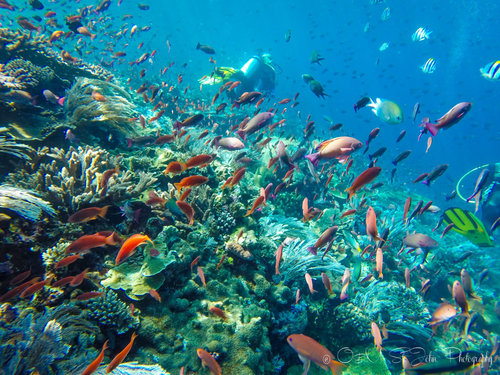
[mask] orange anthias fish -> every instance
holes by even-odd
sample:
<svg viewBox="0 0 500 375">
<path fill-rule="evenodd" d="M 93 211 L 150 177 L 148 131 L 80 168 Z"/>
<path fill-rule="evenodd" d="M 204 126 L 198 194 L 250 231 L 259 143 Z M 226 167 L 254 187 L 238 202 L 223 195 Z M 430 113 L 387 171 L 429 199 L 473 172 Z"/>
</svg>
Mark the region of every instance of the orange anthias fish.
<svg viewBox="0 0 500 375">
<path fill-rule="evenodd" d="M 366 218 L 365 223 L 366 221 L 366 227 L 367 235 L 371 237 L 373 241 L 378 241 L 382 239 L 378 236 L 378 231 L 376 221 L 376 215 L 374 210 L 370 205 L 367 211 Z"/>
<path fill-rule="evenodd" d="M 82 258 L 82 256 L 81 254 L 78 254 L 74 255 L 68 256 L 57 262 L 54 267 L 56 269 L 61 268 L 67 266 L 71 264 L 77 260 Z"/>
<path fill-rule="evenodd" d="M 106 102 L 106 98 L 100 93 L 96 91 L 93 91 L 92 94 L 92 98 L 97 101 L 102 102 Z"/>
<path fill-rule="evenodd" d="M 86 251 L 96 247 L 102 247 L 106 245 L 110 245 L 113 246 L 119 243 L 120 241 L 117 235 L 113 232 L 111 235 L 107 236 L 104 235 L 100 232 L 92 235 L 85 235 L 79 238 L 70 244 L 65 250 L 66 254 L 74 253 L 78 253 Z"/>
<path fill-rule="evenodd" d="M 115 261 L 115 265 L 119 265 L 121 263 L 129 257 L 134 253 L 137 247 L 143 244 L 148 241 L 154 246 L 154 244 L 150 238 L 146 235 L 138 234 L 134 234 L 125 241 L 119 251 Z"/>
<path fill-rule="evenodd" d="M 208 308 L 212 313 L 221 318 L 224 320 L 227 320 L 227 316 L 225 314 L 223 310 L 215 306 L 212 306 Z"/>
<path fill-rule="evenodd" d="M 168 164 L 166 169 L 164 172 L 165 175 L 170 174 L 174 175 L 179 174 L 185 171 L 187 167 L 185 163 L 180 162 L 176 161 L 173 161 Z"/>
<path fill-rule="evenodd" d="M 299 359 L 303 362 L 304 374 L 307 374 L 311 361 L 313 362 L 325 370 L 330 369 L 333 375 L 340 374 L 344 365 L 336 360 L 332 353 L 325 347 L 310 337 L 302 334 L 293 334 L 287 337 L 287 343 L 299 354 Z"/>
<path fill-rule="evenodd" d="M 107 345 L 109 340 L 106 340 L 99 355 L 97 356 L 95 360 L 91 362 L 87 368 L 83 371 L 81 375 L 90 375 L 94 373 L 100 365 L 104 357 L 105 350 L 107 349 Z"/>
<path fill-rule="evenodd" d="M 192 225 L 194 221 L 194 210 L 191 205 L 186 202 L 182 200 L 178 200 L 177 202 L 176 200 L 176 204 L 179 208 L 186 216 L 189 221 L 189 225 Z"/>
<path fill-rule="evenodd" d="M 370 167 L 362 173 L 354 180 L 352 184 L 349 188 L 344 191 L 348 191 L 348 199 L 350 200 L 352 196 L 364 186 L 372 181 L 379 175 L 381 171 L 381 167 Z"/>
<path fill-rule="evenodd" d="M 254 202 L 252 207 L 249 211 L 248 209 L 247 213 L 243 216 L 246 217 L 254 213 L 254 212 L 259 206 L 264 205 L 265 207 L 265 196 L 260 195 Z"/>
<path fill-rule="evenodd" d="M 379 279 L 383 279 L 383 253 L 381 248 L 379 246 L 376 251 L 376 270 L 379 274 Z"/>
<path fill-rule="evenodd" d="M 374 342 L 379 352 L 382 350 L 382 338 L 380 330 L 376 322 L 372 322 L 371 325 L 371 331 L 372 335 L 374 338 Z"/>
<path fill-rule="evenodd" d="M 132 335 L 130 343 L 119 353 L 115 356 L 106 369 L 106 373 L 108 373 L 112 372 L 115 368 L 119 366 L 119 364 L 123 361 L 130 351 L 132 347 L 134 341 L 137 336 L 138 335 L 134 332 Z"/>
<path fill-rule="evenodd" d="M 196 156 L 195 156 L 186 161 L 186 165 L 187 169 L 190 169 L 196 167 L 202 168 L 207 166 L 209 164 L 215 159 L 212 155 L 205 154 L 201 154 Z"/>
<path fill-rule="evenodd" d="M 180 191 L 185 187 L 189 187 L 198 186 L 207 183 L 209 179 L 207 177 L 199 175 L 192 175 L 194 176 L 189 176 L 184 178 L 178 183 L 174 183 L 174 184 L 178 191 Z"/>
<path fill-rule="evenodd" d="M 206 287 L 206 281 L 205 276 L 203 270 L 200 266 L 197 266 L 197 274 L 202 282 L 203 286 Z"/>
<path fill-rule="evenodd" d="M 68 218 L 68 223 L 84 223 L 96 219 L 99 217 L 103 218 L 106 216 L 109 206 L 101 207 L 91 207 L 80 210 L 75 213 Z"/>
<path fill-rule="evenodd" d="M 207 367 L 212 375 L 221 375 L 221 368 L 220 366 L 212 355 L 203 349 L 199 348 L 197 350 L 197 354 L 200 359 L 201 359 L 203 367 Z"/>
</svg>

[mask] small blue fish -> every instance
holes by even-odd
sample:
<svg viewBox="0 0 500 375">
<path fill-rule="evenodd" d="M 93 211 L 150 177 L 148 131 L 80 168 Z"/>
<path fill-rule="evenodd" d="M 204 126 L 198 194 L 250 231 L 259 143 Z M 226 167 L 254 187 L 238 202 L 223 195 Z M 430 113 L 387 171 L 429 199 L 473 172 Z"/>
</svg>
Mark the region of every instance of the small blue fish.
<svg viewBox="0 0 500 375">
<path fill-rule="evenodd" d="M 481 75 L 485 78 L 489 80 L 495 81 L 499 81 L 500 79 L 500 60 L 494 62 L 492 62 L 486 65 L 482 68 L 480 69 Z"/>
<path fill-rule="evenodd" d="M 429 58 L 420 68 L 422 71 L 423 72 L 427 74 L 433 74 L 436 69 L 436 62 L 433 58 Z"/>
<path fill-rule="evenodd" d="M 423 40 L 429 39 L 430 35 L 433 32 L 421 27 L 420 27 L 413 33 L 412 38 L 413 41 L 418 42 L 425 41 Z"/>
</svg>

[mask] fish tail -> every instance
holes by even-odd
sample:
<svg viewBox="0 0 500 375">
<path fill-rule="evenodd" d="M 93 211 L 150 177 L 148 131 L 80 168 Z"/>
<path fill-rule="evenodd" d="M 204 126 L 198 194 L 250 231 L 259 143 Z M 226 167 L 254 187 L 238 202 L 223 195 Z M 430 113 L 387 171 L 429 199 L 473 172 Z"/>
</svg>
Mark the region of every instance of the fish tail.
<svg viewBox="0 0 500 375">
<path fill-rule="evenodd" d="M 239 130 L 235 132 L 245 141 L 246 139 L 246 134 L 243 130 Z"/>
<path fill-rule="evenodd" d="M 333 360 L 331 360 L 329 365 L 328 366 L 332 372 L 333 375 L 340 375 L 345 367 L 346 367 L 343 363 Z"/>
<path fill-rule="evenodd" d="M 422 183 L 428 186 L 430 186 L 430 181 L 427 179 L 426 179 L 422 181 Z"/>
<path fill-rule="evenodd" d="M 317 253 L 316 249 L 312 246 L 308 247 L 307 248 L 307 249 L 311 254 L 316 255 L 317 255 Z"/>
<path fill-rule="evenodd" d="M 200 49 L 200 45 L 201 46 L 199 42 L 198 41 L 196 48 L 197 50 Z"/>
<path fill-rule="evenodd" d="M 58 104 L 62 106 L 64 105 L 64 100 L 65 102 L 66 97 L 62 97 L 57 99 Z"/>
<path fill-rule="evenodd" d="M 255 211 L 251 209 L 252 210 L 248 210 L 246 214 L 243 216 L 245 217 L 249 216 Z"/>
<path fill-rule="evenodd" d="M 348 188 L 344 191 L 348 192 L 348 202 L 351 199 L 354 194 L 353 188 L 351 187 Z"/>
<path fill-rule="evenodd" d="M 306 155 L 305 158 L 306 158 L 312 163 L 315 168 L 318 166 L 319 162 L 319 153 L 314 153 L 312 154 Z"/>
<path fill-rule="evenodd" d="M 133 143 L 131 139 L 130 138 L 126 138 L 127 142 L 127 146 L 128 148 L 132 147 Z"/>
<path fill-rule="evenodd" d="M 182 184 L 180 183 L 174 183 L 174 185 L 177 189 L 178 192 L 180 192 L 182 188 Z"/>
<path fill-rule="evenodd" d="M 99 217 L 104 218 L 105 218 L 105 217 L 110 206 L 108 205 L 103 207 L 102 207 L 99 213 L 98 214 Z"/>
</svg>

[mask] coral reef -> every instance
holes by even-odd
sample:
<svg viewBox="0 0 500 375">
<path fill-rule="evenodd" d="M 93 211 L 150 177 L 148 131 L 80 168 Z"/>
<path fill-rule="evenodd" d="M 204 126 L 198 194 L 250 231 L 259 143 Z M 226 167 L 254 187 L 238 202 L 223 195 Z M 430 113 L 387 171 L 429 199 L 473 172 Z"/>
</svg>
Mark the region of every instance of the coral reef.
<svg viewBox="0 0 500 375">
<path fill-rule="evenodd" d="M 360 308 L 371 320 L 381 323 L 410 321 L 421 325 L 425 325 L 431 316 L 421 296 L 417 294 L 413 288 L 407 288 L 403 285 L 397 282 L 375 281 L 370 284 L 365 290 L 360 290 L 356 295 L 352 303 Z"/>
<path fill-rule="evenodd" d="M 137 317 L 132 317 L 128 306 L 118 298 L 115 292 L 106 288 L 100 298 L 90 300 L 87 304 L 86 314 L 91 319 L 96 321 L 103 332 L 122 334 L 137 327 L 139 322 Z"/>
<path fill-rule="evenodd" d="M 54 70 L 47 66 L 42 67 L 34 64 L 30 61 L 19 58 L 17 58 L 4 65 L 0 65 L 0 73 L 3 79 L 1 81 L 4 87 L 8 88 L 25 90 L 29 92 L 39 92 L 46 89 L 59 89 L 62 87 L 70 87 L 70 81 L 60 79 L 54 71 Z"/>
<path fill-rule="evenodd" d="M 148 189 L 157 181 L 151 174 L 142 171 L 136 172 L 127 170 L 114 175 L 109 179 L 106 195 L 102 196 L 100 182 L 102 174 L 107 170 L 114 168 L 120 164 L 120 158 L 111 155 L 104 149 L 87 146 L 78 148 L 70 147 L 68 151 L 58 148 L 49 149 L 45 147 L 37 150 L 37 154 L 31 162 L 26 162 L 24 168 L 8 175 L 7 180 L 22 187 L 35 190 L 41 194 L 56 207 L 60 210 L 71 212 L 75 211 L 86 204 L 95 204 L 106 199 L 117 202 L 123 199 L 128 199 L 138 196 Z"/>
<path fill-rule="evenodd" d="M 43 213 L 54 216 L 55 212 L 49 203 L 36 196 L 31 192 L 17 187 L 5 185 L 0 185 L 0 210 L 15 214 L 21 216 L 21 217 L 31 221 L 35 221 L 41 218 Z"/>
<path fill-rule="evenodd" d="M 43 35 L 32 35 L 31 33 L 23 31 L 13 31 L 7 28 L 0 28 L 0 61 L 8 61 L 14 57 L 23 59 L 32 63 L 40 67 L 47 67 L 55 71 L 60 78 L 64 80 L 72 81 L 77 77 L 85 77 L 103 79 L 109 78 L 112 74 L 100 66 L 86 63 L 80 59 L 66 60 L 59 54 L 47 46 L 47 37 Z"/>
<path fill-rule="evenodd" d="M 331 319 L 328 323 L 329 333 L 336 346 L 343 346 L 354 347 L 365 343 L 372 338 L 370 329 L 371 327 L 371 323 L 370 319 L 362 310 L 351 303 L 346 302 L 339 305 L 333 309 L 333 313 L 330 315 Z"/>
<path fill-rule="evenodd" d="M 53 271 L 54 265 L 63 258 L 67 256 L 66 249 L 71 243 L 63 240 L 60 240 L 57 244 L 43 251 L 41 255 L 43 263 L 45 267 L 46 271 Z"/>
</svg>

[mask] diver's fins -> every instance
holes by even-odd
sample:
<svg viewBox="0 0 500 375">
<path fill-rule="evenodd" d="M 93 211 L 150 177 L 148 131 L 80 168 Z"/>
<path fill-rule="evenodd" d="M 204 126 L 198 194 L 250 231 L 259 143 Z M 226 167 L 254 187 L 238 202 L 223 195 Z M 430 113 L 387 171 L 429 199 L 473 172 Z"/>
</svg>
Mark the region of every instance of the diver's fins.
<svg viewBox="0 0 500 375">
<path fill-rule="evenodd" d="M 483 224 L 472 212 L 455 207 L 447 209 L 443 214 L 444 223 L 447 225 L 454 223 L 452 230 L 464 236 L 476 245 L 480 247 L 489 247 L 493 246 L 493 243 Z"/>
</svg>

